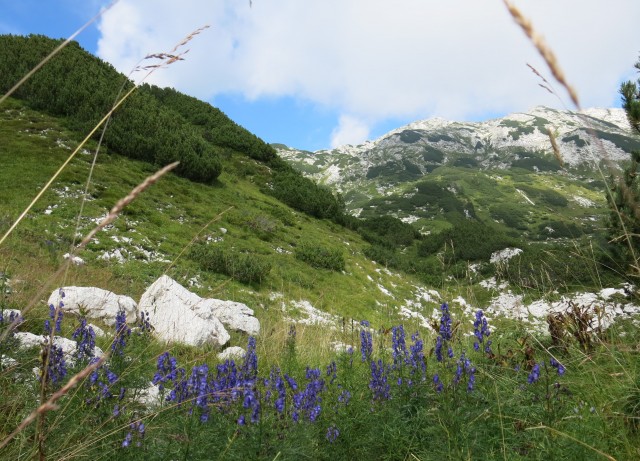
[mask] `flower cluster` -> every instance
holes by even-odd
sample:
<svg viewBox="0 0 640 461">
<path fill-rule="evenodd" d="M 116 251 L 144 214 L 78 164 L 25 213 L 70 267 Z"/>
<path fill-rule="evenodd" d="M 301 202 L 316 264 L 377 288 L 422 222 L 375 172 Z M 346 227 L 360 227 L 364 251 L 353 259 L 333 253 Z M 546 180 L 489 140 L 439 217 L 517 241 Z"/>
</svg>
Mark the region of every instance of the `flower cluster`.
<svg viewBox="0 0 640 461">
<path fill-rule="evenodd" d="M 126 345 L 127 338 L 131 335 L 131 329 L 127 326 L 126 319 L 126 315 L 125 311 L 121 309 L 117 313 L 115 321 L 115 336 L 111 348 L 113 354 L 122 356 L 124 352 Z"/>
<path fill-rule="evenodd" d="M 470 360 L 466 357 L 464 352 L 463 352 L 457 362 L 455 376 L 454 374 L 453 384 L 458 385 L 464 375 L 467 375 L 468 379 L 467 384 L 467 389 L 469 392 L 473 391 L 475 384 L 475 376 L 476 368 L 472 364 Z"/>
<path fill-rule="evenodd" d="M 255 337 L 251 336 L 248 341 L 247 350 L 244 358 L 244 362 L 241 368 L 241 378 L 246 381 L 253 380 L 256 378 L 258 369 L 258 360 L 256 350 L 256 341 Z"/>
<path fill-rule="evenodd" d="M 438 374 L 434 374 L 433 378 L 433 382 L 436 392 L 440 393 L 443 391 L 444 387 L 444 386 L 441 380 L 440 379 Z"/>
<path fill-rule="evenodd" d="M 527 380 L 529 384 L 532 384 L 538 381 L 540 377 L 540 365 L 537 363 L 535 363 L 532 368 L 531 372 L 529 373 L 528 378 Z"/>
<path fill-rule="evenodd" d="M 324 380 L 320 379 L 321 374 L 320 369 L 307 367 L 306 372 L 306 378 L 309 382 L 303 391 L 294 394 L 293 399 L 293 405 L 294 409 L 292 413 L 292 418 L 295 422 L 299 422 L 301 416 L 306 416 L 310 422 L 315 422 L 321 411 L 321 406 L 322 398 L 320 395 L 325 388 L 325 384 Z"/>
<path fill-rule="evenodd" d="M 137 332 L 142 335 L 148 333 L 149 333 L 154 329 L 150 322 L 150 315 L 146 310 L 140 313 L 140 317 L 135 325 L 138 327 Z"/>
<path fill-rule="evenodd" d="M 371 371 L 371 376 L 369 386 L 373 394 L 373 400 L 376 401 L 387 400 L 391 398 L 390 393 L 390 387 L 387 381 L 387 371 L 382 360 L 371 361 L 370 365 Z"/>
<path fill-rule="evenodd" d="M 97 393 L 91 398 L 87 399 L 87 404 L 95 404 L 96 406 L 103 401 L 114 397 L 112 391 L 118 380 L 118 375 L 109 369 L 107 365 L 103 364 L 92 372 L 89 376 L 87 383 L 88 388 L 92 390 L 97 390 Z M 123 400 L 126 389 L 120 388 L 118 399 Z M 90 360 L 90 364 L 96 363 L 99 359 L 94 357 Z"/>
<path fill-rule="evenodd" d="M 18 325 L 24 321 L 23 317 L 21 316 L 19 312 L 14 311 L 10 311 L 8 316 L 7 316 L 6 320 L 9 326 L 10 330 L 8 334 L 11 336 L 14 334 L 14 330 Z M 5 322 L 4 310 L 0 306 L 0 325 L 3 325 Z M 16 321 L 16 325 L 12 324 Z"/>
<path fill-rule="evenodd" d="M 76 342 L 76 350 L 75 355 L 78 361 L 82 361 L 89 360 L 95 356 L 95 332 L 91 326 L 87 326 L 87 322 L 85 318 L 80 319 L 80 326 L 76 329 L 72 335 L 72 337 Z"/>
<path fill-rule="evenodd" d="M 334 421 L 339 421 L 351 400 L 353 388 L 347 388 L 338 369 L 343 362 L 331 362 L 324 368 L 307 366 L 304 377 L 293 377 L 274 366 L 266 377 L 258 374 L 258 361 L 255 338 L 249 337 L 247 351 L 242 364 L 229 360 L 214 367 L 204 364 L 192 367 L 190 373 L 178 367 L 176 359 L 167 352 L 159 356 L 153 381 L 159 388 L 163 396 L 167 393 L 166 402 L 170 402 L 205 423 L 211 418 L 211 412 L 217 408 L 222 414 L 231 415 L 240 427 L 258 423 L 267 415 L 275 415 L 278 421 L 292 420 L 296 424 L 321 422 L 326 429 L 325 437 L 328 443 L 335 443 L 340 436 L 340 430 Z M 389 384 L 393 382 L 406 386 L 433 385 L 434 393 L 457 392 L 462 389 L 472 393 L 476 388 L 476 367 L 463 350 L 456 359 L 440 364 L 438 372 L 427 382 L 427 359 L 424 352 L 424 343 L 417 332 L 411 336 L 411 344 L 407 344 L 406 333 L 402 324 L 391 328 L 391 349 L 388 356 L 381 345 L 381 358 L 373 357 L 371 325 L 363 320 L 360 333 L 362 358 L 369 366 L 368 386 L 371 393 L 372 411 L 397 395 L 403 397 L 424 395 L 419 387 L 403 390 Z M 451 345 L 453 336 L 452 322 L 448 307 L 445 302 L 441 307 L 442 314 L 436 344 L 436 356 L 441 363 L 445 353 L 452 359 L 454 355 Z M 474 333 L 478 350 L 480 344 L 488 348 L 489 327 L 482 311 L 477 311 L 474 324 Z M 527 380 L 532 384 L 539 380 L 542 366 L 546 371 L 553 367 L 561 376 L 565 370 L 557 360 L 553 359 L 548 363 L 535 363 Z M 132 425 L 122 446 L 127 446 L 134 442 L 141 427 Z M 102 370 L 106 379 L 104 389 L 115 383 L 109 379 L 108 370 Z M 351 368 L 349 361 L 353 354 L 352 348 L 344 359 L 345 367 Z M 98 380 L 93 375 L 89 378 L 98 385 Z M 290 427 L 290 422 L 284 422 L 282 427 Z M 291 333 L 289 338 L 295 338 L 295 333 Z M 239 433 L 248 430 L 241 427 Z"/>
<path fill-rule="evenodd" d="M 441 311 L 442 313 L 440 321 L 439 334 L 436 340 L 436 345 L 435 349 L 436 357 L 439 362 L 443 362 L 443 355 L 442 350 L 445 345 L 447 346 L 447 354 L 449 358 L 454 358 L 453 348 L 447 344 L 453 338 L 452 321 L 447 303 L 443 303 L 441 306 Z"/>
<path fill-rule="evenodd" d="M 273 395 L 274 397 L 274 407 L 277 412 L 281 414 L 284 413 L 286 401 L 286 389 L 282 374 L 279 368 L 276 367 L 271 370 L 269 378 L 264 380 L 263 384 L 266 389 L 265 394 L 265 401 L 269 404 Z"/>
<path fill-rule="evenodd" d="M 566 371 L 564 366 L 554 358 L 550 358 L 550 365 L 557 370 L 557 374 L 561 376 L 564 375 L 565 371 Z"/>
<path fill-rule="evenodd" d="M 401 367 L 403 363 L 408 363 L 408 352 L 406 347 L 405 336 L 403 325 L 399 325 L 392 328 L 392 350 L 393 358 L 394 366 L 393 364 L 394 369 Z"/>
<path fill-rule="evenodd" d="M 50 383 L 54 385 L 60 384 L 67 374 L 67 367 L 62 348 L 56 345 L 44 345 L 44 354 L 43 361 L 46 365 L 45 371 L 41 377 L 46 383 Z"/>
<path fill-rule="evenodd" d="M 158 387 L 161 392 L 164 390 L 164 383 L 171 381 L 175 384 L 178 372 L 177 367 L 177 360 L 167 352 L 165 352 L 159 356 L 157 362 L 157 371 L 153 378 L 152 383 L 159 386 Z"/>
<path fill-rule="evenodd" d="M 127 447 L 131 444 L 134 439 L 137 439 L 136 446 L 140 447 L 144 438 L 146 429 L 145 425 L 141 420 L 136 420 L 129 425 L 129 430 L 125 437 L 124 441 L 122 443 L 122 447 Z"/>
<path fill-rule="evenodd" d="M 371 332 L 368 329 L 370 326 L 369 322 L 363 319 L 360 323 L 362 328 L 360 332 L 361 348 L 361 352 L 362 362 L 366 361 L 370 358 L 373 351 L 372 336 Z"/>
<path fill-rule="evenodd" d="M 183 368 L 178 368 L 176 359 L 166 352 L 159 356 L 157 362 L 157 370 L 152 381 L 163 392 L 170 390 L 164 401 L 174 403 L 179 406 L 188 405 L 188 414 L 192 414 L 197 411 L 201 421 L 205 422 L 209 419 L 211 408 L 215 406 L 225 408 L 235 401 L 241 401 L 244 409 L 250 410 L 250 422 L 255 423 L 259 422 L 261 407 L 261 395 L 257 387 L 257 359 L 255 338 L 250 337 L 243 364 L 239 368 L 233 360 L 228 360 L 216 367 L 215 377 L 206 364 L 193 367 L 189 376 Z M 284 409 L 285 396 L 283 380 L 279 370 L 273 370 L 270 379 L 262 381 L 268 389 L 268 399 L 270 399 L 274 391 L 278 394 L 275 405 Z M 239 424 L 244 425 L 248 421 L 243 413 L 238 419 Z"/>
<path fill-rule="evenodd" d="M 326 434 L 326 438 L 329 442 L 330 443 L 334 443 L 337 439 L 338 438 L 340 433 L 338 428 L 333 423 L 328 429 Z"/>
<path fill-rule="evenodd" d="M 409 363 L 411 367 L 411 372 L 412 376 L 419 374 L 422 382 L 425 378 L 426 372 L 426 365 L 423 350 L 423 342 L 420 338 L 417 332 L 412 335 L 412 339 L 413 343 L 410 347 Z"/>
<path fill-rule="evenodd" d="M 477 352 L 480 348 L 480 345 L 484 343 L 484 352 L 490 355 L 493 353 L 490 347 L 492 342 L 491 340 L 487 340 L 485 344 L 484 339 L 489 336 L 490 332 L 487 320 L 482 310 L 478 310 L 475 315 L 474 328 L 474 333 L 476 340 L 474 343 L 474 348 Z"/>
<path fill-rule="evenodd" d="M 61 299 L 57 307 L 52 304 L 49 305 L 49 319 L 46 319 L 44 325 L 44 330 L 46 335 L 50 335 L 52 332 L 52 322 L 54 326 L 54 332 L 61 332 L 61 326 L 64 314 L 63 315 L 63 310 L 64 304 Z M 61 297 L 64 297 L 64 292 L 61 291 Z"/>
</svg>

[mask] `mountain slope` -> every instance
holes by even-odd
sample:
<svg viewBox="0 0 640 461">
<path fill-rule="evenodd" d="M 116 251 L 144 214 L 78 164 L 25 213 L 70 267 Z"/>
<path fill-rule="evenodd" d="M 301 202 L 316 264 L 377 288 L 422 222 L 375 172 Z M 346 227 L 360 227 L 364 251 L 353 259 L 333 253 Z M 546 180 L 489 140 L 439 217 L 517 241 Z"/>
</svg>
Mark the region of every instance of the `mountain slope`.
<svg viewBox="0 0 640 461">
<path fill-rule="evenodd" d="M 277 145 L 280 155 L 296 165 L 298 169 L 326 184 L 330 184 L 344 193 L 359 187 L 359 181 L 372 180 L 381 184 L 393 184 L 393 174 L 406 178 L 415 178 L 429 173 L 439 166 L 467 166 L 483 170 L 519 167 L 535 171 L 558 171 L 561 166 L 555 158 L 549 138 L 549 131 L 553 134 L 559 146 L 562 165 L 570 169 L 591 165 L 603 160 L 600 142 L 611 162 L 617 162 L 626 159 L 631 149 L 640 147 L 640 142 L 630 136 L 628 123 L 622 109 L 589 109 L 580 114 L 539 107 L 528 113 L 519 113 L 484 122 L 455 122 L 437 118 L 415 122 L 392 131 L 378 139 L 356 146 L 342 146 L 332 150 L 324 150 L 313 153 Z"/>
<path fill-rule="evenodd" d="M 312 153 L 276 145 L 279 154 L 307 176 L 328 185 L 343 195 L 347 207 L 353 214 L 364 217 L 380 214 L 390 214 L 415 225 L 424 233 L 436 232 L 450 226 L 453 219 L 473 216 L 504 223 L 507 229 L 536 240 L 559 237 L 558 227 L 581 222 L 579 233 L 591 233 L 602 226 L 601 218 L 607 212 L 603 177 L 596 167 L 604 163 L 615 166 L 629 158 L 629 150 L 640 147 L 640 141 L 630 136 L 623 109 L 592 109 L 580 114 L 539 107 L 526 114 L 515 114 L 499 119 L 475 123 L 455 122 L 437 119 L 415 122 L 392 131 L 375 141 Z M 550 131 L 558 147 L 555 154 L 550 139 Z"/>
</svg>

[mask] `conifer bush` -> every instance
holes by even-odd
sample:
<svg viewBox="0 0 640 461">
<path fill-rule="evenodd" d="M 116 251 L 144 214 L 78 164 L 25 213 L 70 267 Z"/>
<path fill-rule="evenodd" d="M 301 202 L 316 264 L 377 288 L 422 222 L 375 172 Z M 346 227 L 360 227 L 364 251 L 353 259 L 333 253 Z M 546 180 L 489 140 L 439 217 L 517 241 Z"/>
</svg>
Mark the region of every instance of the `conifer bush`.
<svg viewBox="0 0 640 461">
<path fill-rule="evenodd" d="M 271 262 L 266 259 L 266 257 L 248 253 L 242 253 L 235 250 L 226 249 L 218 245 L 208 245 L 204 243 L 193 246 L 190 252 L 190 257 L 199 264 L 202 269 L 227 275 L 242 283 L 249 284 L 259 284 L 268 275 L 271 270 L 272 266 Z"/>
<path fill-rule="evenodd" d="M 334 271 L 343 271 L 345 268 L 345 260 L 342 250 L 321 245 L 316 243 L 308 242 L 304 242 L 297 246 L 294 253 L 295 258 L 308 264 L 313 267 L 331 270 Z"/>
</svg>

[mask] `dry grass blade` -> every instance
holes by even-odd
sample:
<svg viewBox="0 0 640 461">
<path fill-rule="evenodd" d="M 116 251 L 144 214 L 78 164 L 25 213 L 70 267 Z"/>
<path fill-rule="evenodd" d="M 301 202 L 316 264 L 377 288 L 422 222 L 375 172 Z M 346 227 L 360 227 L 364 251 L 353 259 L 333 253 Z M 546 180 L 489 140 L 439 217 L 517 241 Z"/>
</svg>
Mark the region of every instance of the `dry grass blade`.
<svg viewBox="0 0 640 461">
<path fill-rule="evenodd" d="M 65 47 L 78 35 L 107 11 L 116 4 L 120 0 L 114 0 L 105 7 L 97 14 L 77 30 L 41 61 L 0 98 L 0 105 L 23 84 L 36 72 Z"/>
<path fill-rule="evenodd" d="M 106 353 L 97 361 L 84 369 L 75 375 L 60 389 L 51 395 L 51 396 L 46 402 L 42 404 L 23 420 L 18 427 L 1 442 L 0 443 L 0 449 L 4 448 L 8 443 L 26 427 L 30 424 L 40 415 L 56 409 L 56 402 L 65 395 L 82 380 L 103 364 L 107 357 Z"/>
<path fill-rule="evenodd" d="M 560 166 L 564 168 L 564 162 L 561 156 L 560 150 L 556 140 L 556 138 L 554 134 L 550 128 L 547 128 L 547 131 L 554 155 L 558 162 L 559 162 Z"/>
<path fill-rule="evenodd" d="M 608 454 L 570 435 L 566 433 L 544 425 L 539 425 L 541 426 L 529 427 L 525 430 L 536 430 L 543 429 L 547 430 L 556 434 L 567 438 L 587 448 L 588 448 L 606 458 L 612 461 L 616 461 L 616 459 Z"/>
<path fill-rule="evenodd" d="M 149 64 L 143 66 L 139 65 L 134 68 L 134 71 L 145 70 L 155 71 L 157 69 L 168 66 L 175 62 L 184 60 L 184 56 L 191 50 L 187 49 L 178 53 L 179 49 L 189 43 L 193 38 L 211 26 L 205 25 L 192 32 L 182 40 L 169 52 L 152 53 L 147 55 L 143 60 L 157 59 L 161 62 L 157 64 Z"/>
<path fill-rule="evenodd" d="M 527 63 L 527 67 L 529 67 L 531 71 L 541 79 L 545 84 L 550 85 L 550 84 L 542 74 L 535 69 L 532 65 Z"/>
<path fill-rule="evenodd" d="M 545 42 L 543 38 L 534 28 L 530 20 L 523 15 L 517 7 L 508 0 L 503 0 L 504 3 L 512 17 L 520 26 L 529 38 L 545 61 L 554 77 L 559 83 L 563 85 L 569 94 L 570 98 L 577 108 L 580 108 L 579 98 L 576 91 L 568 82 L 565 77 L 564 73 L 560 67 L 554 53 Z M 541 77 L 539 73 L 534 70 L 535 73 Z"/>
</svg>

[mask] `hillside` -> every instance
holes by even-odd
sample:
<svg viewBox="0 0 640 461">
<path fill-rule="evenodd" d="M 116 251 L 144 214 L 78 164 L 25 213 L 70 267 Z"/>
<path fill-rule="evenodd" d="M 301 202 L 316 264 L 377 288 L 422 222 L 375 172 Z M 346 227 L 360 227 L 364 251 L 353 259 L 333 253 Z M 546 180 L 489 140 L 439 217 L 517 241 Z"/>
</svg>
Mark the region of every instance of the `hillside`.
<svg viewBox="0 0 640 461">
<path fill-rule="evenodd" d="M 304 306 L 312 306 L 329 315 L 378 318 L 381 322 L 389 313 L 378 310 L 379 286 L 388 288 L 394 292 L 393 304 L 400 304 L 404 298 L 414 299 L 421 291 L 413 282 L 381 269 L 361 254 L 365 243 L 358 235 L 327 220 L 320 220 L 297 211 L 262 192 L 259 185 L 270 173 L 266 166 L 239 153 L 230 153 L 222 162 L 224 169 L 215 184 L 209 185 L 190 181 L 171 174 L 140 196 L 107 228 L 96 236 L 80 256 L 86 263 L 73 267 L 66 284 L 93 285 L 138 297 L 150 283 L 166 271 L 175 279 L 202 295 L 245 302 L 258 310 L 258 317 L 279 319 L 284 315 L 305 319 Z M 18 306 L 49 278 L 70 248 L 85 183 L 96 145 L 92 143 L 74 160 L 0 250 L 2 270 L 13 279 L 14 303 Z M 0 231 L 5 232 L 16 217 L 65 159 L 78 140 L 78 134 L 68 130 L 60 120 L 28 108 L 19 100 L 10 100 L 2 109 L 0 127 L 0 194 L 3 198 L 0 214 Z M 85 235 L 114 204 L 156 169 L 151 164 L 126 158 L 109 149 L 99 154 L 77 235 Z M 221 248 L 235 258 L 248 257 L 266 262 L 271 268 L 259 278 L 246 283 L 214 270 L 203 270 L 197 259 L 197 249 Z M 318 269 L 295 257 L 295 251 L 304 245 L 335 250 L 344 257 L 344 270 Z"/>
<path fill-rule="evenodd" d="M 109 124 L 76 233 L 84 236 L 118 199 L 168 160 L 179 159 L 190 167 L 168 176 L 125 209 L 116 222 L 92 241 L 82 257 L 86 264 L 71 271 L 76 284 L 101 286 L 136 297 L 164 271 L 199 294 L 241 301 L 261 310 L 259 316 L 276 321 L 284 317 L 339 319 L 367 319 L 386 324 L 401 317 L 427 318 L 442 299 L 458 297 L 462 286 L 475 305 L 484 306 L 499 294 L 494 279 L 546 295 L 549 283 L 568 292 L 622 281 L 600 264 L 606 253 L 604 182 L 576 159 L 589 147 L 588 133 L 575 121 L 575 115 L 543 109 L 477 125 L 436 120 L 417 122 L 394 131 L 375 142 L 313 154 L 280 147 L 278 153 L 289 162 L 345 195 L 343 200 L 297 173 L 270 147 L 209 105 L 173 90 L 142 85 Z M 107 107 L 118 85 L 130 86 L 125 77 L 74 44 L 3 107 L 2 135 L 2 232 L 11 224 L 83 135 L 83 129 L 100 118 L 99 107 Z M 96 143 L 92 141 L 51 188 L 2 250 L 4 271 L 19 280 L 46 280 L 74 241 L 74 228 Z M 57 43 L 45 37 L 2 37 L 7 66 L 20 50 L 35 59 Z M 636 142 L 624 134 L 624 121 L 618 111 L 591 114 L 592 124 L 624 148 Z M 554 125 L 567 166 L 561 169 L 546 145 L 548 138 L 541 127 Z M 508 268 L 489 260 L 493 254 L 510 247 L 525 249 Z M 191 155 L 215 167 L 215 176 L 204 177 Z M 45 88 L 52 84 L 69 97 L 62 101 Z M 25 299 L 35 290 L 26 285 L 16 291 Z M 615 160 L 625 156 L 620 148 L 609 146 Z M 574 241 L 574 252 L 566 253 L 566 240 Z M 157 153 L 155 145 L 164 155 L 141 155 L 139 150 Z M 144 135 L 149 125 L 156 128 L 153 136 Z M 61 79 L 64 68 L 76 77 Z M 345 206 L 362 219 L 345 215 Z M 576 272 L 576 261 L 587 261 Z M 88 92 L 86 84 L 102 90 Z M 477 283 L 493 279 L 486 287 Z M 177 133 L 180 143 L 170 142 Z"/>
</svg>

